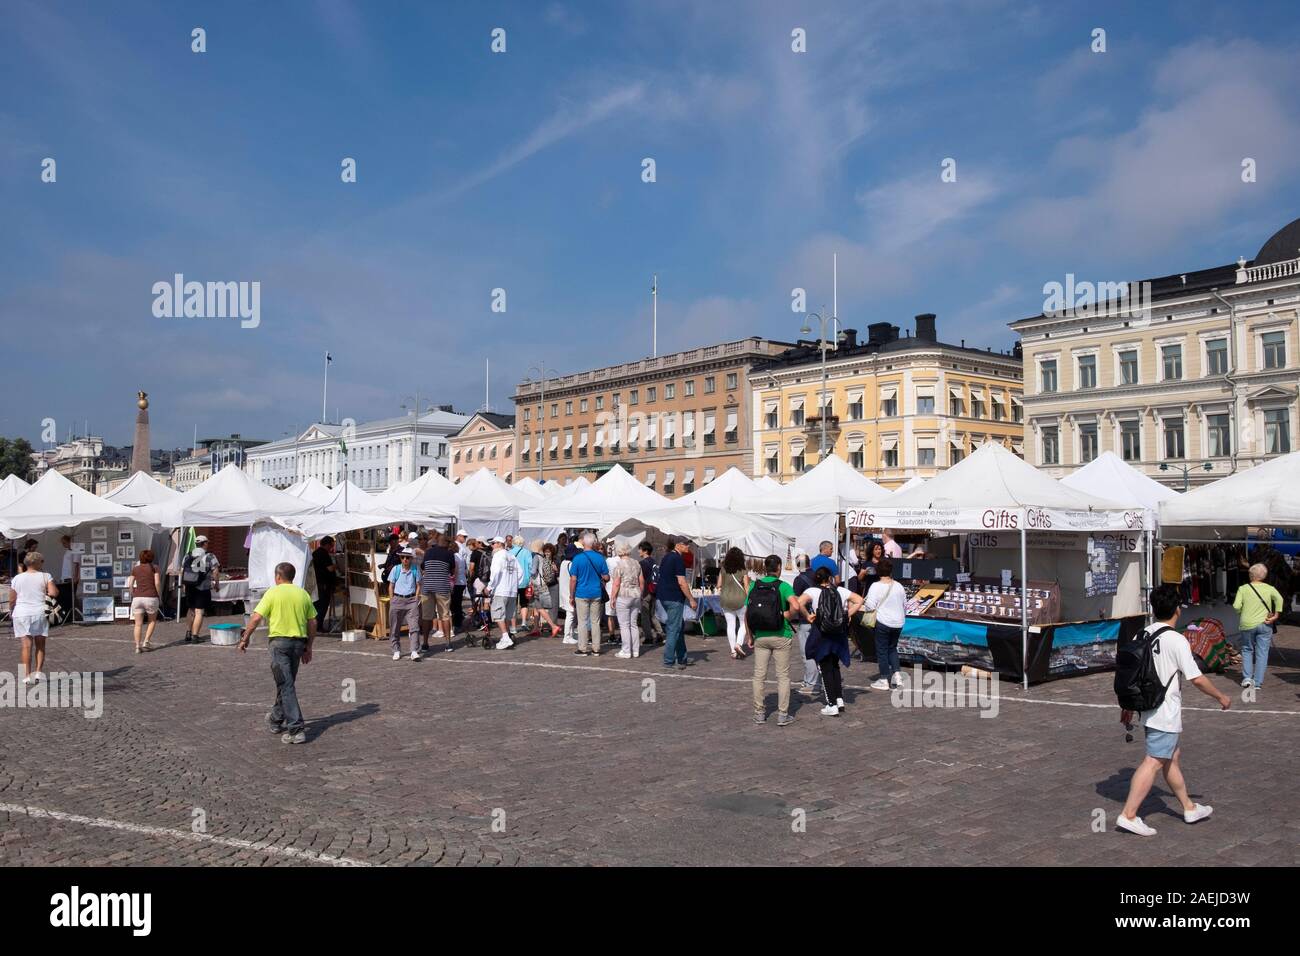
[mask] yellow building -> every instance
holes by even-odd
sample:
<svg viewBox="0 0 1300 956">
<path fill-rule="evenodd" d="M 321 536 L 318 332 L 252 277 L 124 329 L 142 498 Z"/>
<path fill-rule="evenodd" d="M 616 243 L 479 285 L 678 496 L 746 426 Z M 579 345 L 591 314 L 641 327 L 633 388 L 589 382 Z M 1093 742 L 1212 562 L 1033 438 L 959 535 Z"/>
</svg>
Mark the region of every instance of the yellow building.
<svg viewBox="0 0 1300 956">
<path fill-rule="evenodd" d="M 754 473 L 787 481 L 816 465 L 820 458 L 824 408 L 826 447 L 871 479 L 891 489 L 914 477 L 928 478 L 959 461 L 985 440 L 995 440 L 1023 455 L 1022 361 L 1018 352 L 1003 353 L 938 342 L 934 314 L 916 316 L 916 334 L 899 337 L 899 328 L 886 322 L 869 325 L 867 342 L 858 342 L 855 330 L 845 329 L 838 344 L 826 350 L 824 382 L 822 354 L 817 341 L 805 341 L 751 371 Z"/>
</svg>

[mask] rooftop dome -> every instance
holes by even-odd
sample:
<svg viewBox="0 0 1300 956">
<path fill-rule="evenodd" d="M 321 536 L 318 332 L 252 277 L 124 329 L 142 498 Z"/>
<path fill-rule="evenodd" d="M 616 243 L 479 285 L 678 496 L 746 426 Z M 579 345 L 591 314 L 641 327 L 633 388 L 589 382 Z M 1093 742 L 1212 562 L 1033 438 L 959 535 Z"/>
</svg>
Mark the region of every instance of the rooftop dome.
<svg viewBox="0 0 1300 956">
<path fill-rule="evenodd" d="M 1254 266 L 1292 260 L 1300 256 L 1300 219 L 1296 219 L 1280 229 L 1266 241 L 1251 264 Z"/>
</svg>

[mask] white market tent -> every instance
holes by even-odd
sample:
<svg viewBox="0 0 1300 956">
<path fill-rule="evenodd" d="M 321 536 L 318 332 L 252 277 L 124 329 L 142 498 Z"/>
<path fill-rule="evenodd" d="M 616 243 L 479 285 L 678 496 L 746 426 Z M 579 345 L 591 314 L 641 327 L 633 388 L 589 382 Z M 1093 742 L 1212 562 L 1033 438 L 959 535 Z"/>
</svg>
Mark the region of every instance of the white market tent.
<svg viewBox="0 0 1300 956">
<path fill-rule="evenodd" d="M 456 486 L 435 471 L 431 470 L 408 483 L 395 486 L 376 496 L 373 505 L 378 511 L 391 514 L 401 520 L 416 522 L 448 521 L 455 516 L 453 504 Z"/>
<path fill-rule="evenodd" d="M 346 480 L 333 490 L 327 489 L 328 495 L 321 504 L 322 513 L 369 512 L 381 511 L 377 501 L 377 496 L 367 492 L 348 480 Z"/>
<path fill-rule="evenodd" d="M 754 480 L 754 484 L 757 490 L 764 492 L 774 491 L 783 487 L 781 483 L 769 475 L 764 475 Z"/>
<path fill-rule="evenodd" d="M 766 554 L 786 551 L 794 538 L 765 520 L 729 510 L 679 502 L 672 507 L 642 512 L 600 529 L 597 534 L 603 539 L 617 536 L 630 538 L 645 533 L 650 527 L 666 534 L 685 536 L 698 545 L 732 544 L 749 554 Z"/>
<path fill-rule="evenodd" d="M 541 502 L 552 496 L 562 486 L 555 482 L 540 483 L 534 478 L 529 475 L 513 483 L 512 487 L 528 496 L 536 502 Z"/>
<path fill-rule="evenodd" d="M 459 529 L 476 538 L 490 538 L 513 533 L 519 527 L 521 509 L 545 506 L 547 499 L 538 498 L 505 482 L 488 469 L 479 469 L 455 486 L 451 501 L 455 511 Z"/>
<path fill-rule="evenodd" d="M 30 489 L 31 485 L 17 476 L 11 474 L 0 482 L 0 508 L 3 508 Z"/>
<path fill-rule="evenodd" d="M 58 529 L 75 527 L 88 522 L 109 521 L 138 521 L 137 512 L 123 505 L 99 497 L 75 484 L 57 471 L 50 470 L 24 492 L 0 509 L 0 532 L 10 538 Z"/>
<path fill-rule="evenodd" d="M 644 512 L 672 507 L 672 502 L 639 482 L 620 466 L 616 465 L 593 483 L 548 500 L 538 506 L 523 510 L 519 516 L 520 524 L 527 528 L 599 528 L 618 523 L 625 518 Z"/>
<path fill-rule="evenodd" d="M 1179 498 L 1179 493 L 1135 469 L 1113 452 L 1107 450 L 1091 462 L 1062 480 L 1061 484 L 1081 492 L 1115 501 L 1127 507 L 1141 507 L 1153 513 L 1157 511 L 1161 502 Z"/>
<path fill-rule="evenodd" d="M 891 495 L 918 487 L 924 484 L 926 480 L 919 476 L 913 476 L 892 492 Z"/>
<path fill-rule="evenodd" d="M 297 497 L 316 505 L 321 505 L 332 498 L 334 491 L 313 476 L 284 489 L 284 493 Z"/>
<path fill-rule="evenodd" d="M 234 527 L 251 525 L 259 521 L 271 520 L 273 516 L 295 516 L 319 511 L 319 506 L 252 480 L 233 462 L 191 490 L 173 499 L 138 509 L 139 520 L 168 528 L 185 527 Z"/>
<path fill-rule="evenodd" d="M 691 493 L 675 500 L 678 505 L 686 504 L 699 505 L 707 508 L 728 509 L 739 499 L 755 496 L 759 491 L 754 481 L 733 465 L 713 481 Z"/>
<path fill-rule="evenodd" d="M 1159 519 L 1162 528 L 1267 527 L 1294 527 L 1300 524 L 1300 452 L 1293 452 L 1228 476 L 1159 504 Z"/>
<path fill-rule="evenodd" d="M 140 471 L 132 475 L 121 485 L 110 493 L 104 496 L 104 500 L 111 501 L 128 507 L 139 508 L 172 500 L 179 496 L 180 492 L 166 486 L 159 482 L 146 472 Z"/>
<path fill-rule="evenodd" d="M 1025 688 L 1028 684 L 1028 534 L 1038 530 L 1074 532 L 1139 531 L 1143 518 L 1142 510 L 1070 488 L 1034 468 L 998 443 L 987 442 L 967 458 L 919 486 L 890 495 L 885 501 L 865 502 L 847 512 L 848 523 L 853 526 L 918 529 L 944 532 L 987 531 L 989 539 L 1007 536 L 1007 544 L 1018 543 L 1022 594 L 1022 669 Z M 998 543 L 972 551 L 993 566 L 1010 566 L 1014 548 Z M 1079 552 L 1063 551 L 1042 552 L 1077 561 L 1084 558 Z"/>
</svg>

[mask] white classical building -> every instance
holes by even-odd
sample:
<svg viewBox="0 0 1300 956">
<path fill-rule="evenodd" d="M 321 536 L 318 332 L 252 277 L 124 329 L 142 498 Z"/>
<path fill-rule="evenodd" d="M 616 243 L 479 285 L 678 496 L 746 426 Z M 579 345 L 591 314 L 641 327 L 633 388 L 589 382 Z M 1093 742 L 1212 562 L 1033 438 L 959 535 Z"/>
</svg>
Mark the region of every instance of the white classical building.
<svg viewBox="0 0 1300 956">
<path fill-rule="evenodd" d="M 378 492 L 413 479 L 433 469 L 445 477 L 448 473 L 448 437 L 461 429 L 470 417 L 445 406 L 415 418 L 414 414 L 371 422 L 344 425 L 314 423 L 300 434 L 261 445 L 247 452 L 245 469 L 253 479 L 280 489 L 312 477 L 333 488 L 343 479 L 345 463 L 349 480 L 366 491 Z"/>
</svg>

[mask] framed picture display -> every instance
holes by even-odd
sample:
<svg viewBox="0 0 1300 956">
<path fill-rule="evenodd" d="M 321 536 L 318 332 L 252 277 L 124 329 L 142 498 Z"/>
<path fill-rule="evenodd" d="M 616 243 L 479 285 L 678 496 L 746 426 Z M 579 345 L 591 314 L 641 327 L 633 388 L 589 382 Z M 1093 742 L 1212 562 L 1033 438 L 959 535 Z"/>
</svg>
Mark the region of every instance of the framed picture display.
<svg viewBox="0 0 1300 956">
<path fill-rule="evenodd" d="M 84 554 L 86 551 L 86 542 L 73 542 L 71 546 L 71 552 L 78 554 Z"/>
<path fill-rule="evenodd" d="M 114 604 L 111 596 L 103 596 L 101 597 L 86 597 L 83 601 L 83 619 L 88 623 L 105 623 L 114 621 Z"/>
<path fill-rule="evenodd" d="M 91 553 L 97 555 L 108 554 L 108 546 L 107 541 L 92 541 L 91 546 Z"/>
<path fill-rule="evenodd" d="M 117 538 L 118 543 L 120 544 L 133 542 L 133 531 L 129 529 L 124 530 L 119 530 Z"/>
<path fill-rule="evenodd" d="M 115 560 L 113 564 L 113 570 L 115 575 L 124 575 L 130 572 L 129 562 L 122 560 Z"/>
<path fill-rule="evenodd" d="M 96 555 L 96 561 L 95 563 L 97 568 L 107 568 L 111 572 L 111 568 L 113 559 L 111 555 L 106 554 Z"/>
<path fill-rule="evenodd" d="M 96 578 L 96 568 L 94 564 L 86 564 L 80 566 L 79 573 L 80 580 L 85 581 L 94 581 Z"/>
<path fill-rule="evenodd" d="M 100 594 L 112 593 L 112 583 L 111 579 L 102 580 L 98 581 L 98 589 Z"/>
<path fill-rule="evenodd" d="M 113 587 L 116 589 L 123 589 L 127 588 L 128 577 L 124 575 L 113 575 Z"/>
<path fill-rule="evenodd" d="M 123 548 L 124 553 L 123 557 L 133 562 L 136 557 L 136 550 L 134 546 L 128 545 Z"/>
<path fill-rule="evenodd" d="M 115 555 L 117 559 L 125 559 L 125 547 L 119 544 L 116 548 Z"/>
<path fill-rule="evenodd" d="M 119 606 L 114 608 L 114 619 L 119 620 L 125 619 L 130 620 L 130 608 L 125 606 Z"/>
<path fill-rule="evenodd" d="M 122 591 L 119 597 L 119 601 L 129 609 L 129 606 L 132 600 L 132 595 L 130 591 Z"/>
<path fill-rule="evenodd" d="M 107 541 L 107 532 L 108 530 L 106 526 L 93 526 L 91 529 L 91 537 L 92 541 Z"/>
<path fill-rule="evenodd" d="M 98 594 L 98 583 L 93 580 L 82 582 L 82 594 L 85 595 Z"/>
</svg>

